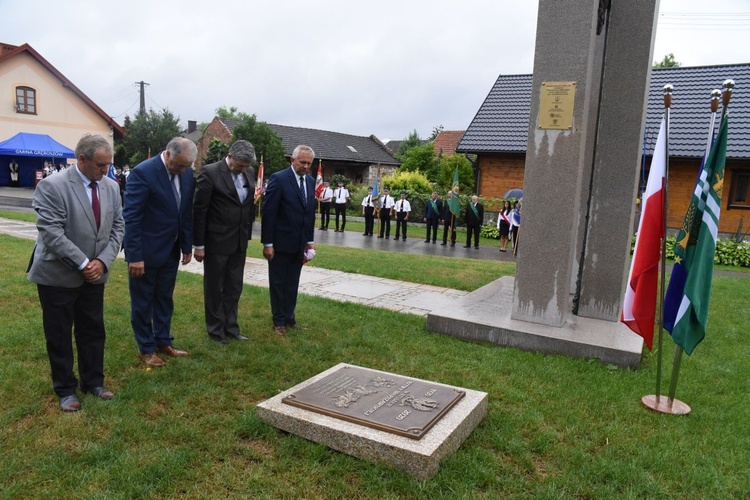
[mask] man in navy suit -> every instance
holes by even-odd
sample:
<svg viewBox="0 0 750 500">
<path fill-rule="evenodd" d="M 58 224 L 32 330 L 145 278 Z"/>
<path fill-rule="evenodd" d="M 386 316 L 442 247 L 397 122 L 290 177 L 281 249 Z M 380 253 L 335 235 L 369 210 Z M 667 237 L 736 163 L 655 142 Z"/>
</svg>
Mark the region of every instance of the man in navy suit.
<svg viewBox="0 0 750 500">
<path fill-rule="evenodd" d="M 125 257 L 128 264 L 131 301 L 131 322 L 142 361 L 150 366 L 163 366 L 164 362 L 156 352 L 174 357 L 187 356 L 187 352 L 172 348 L 171 322 L 173 311 L 173 294 L 180 257 L 183 265 L 190 262 L 192 255 L 193 234 L 192 229 L 192 211 L 195 183 L 192 166 L 197 156 L 197 146 L 188 139 L 177 137 L 169 142 L 164 152 L 137 165 L 130 173 L 124 199 L 125 236 L 124 241 Z"/>
<path fill-rule="evenodd" d="M 269 263 L 269 288 L 273 322 L 275 331 L 280 335 L 285 335 L 287 329 L 297 327 L 295 309 L 302 264 L 314 256 L 314 245 L 313 241 L 315 218 L 314 180 L 308 174 L 314 159 L 314 152 L 309 146 L 299 145 L 293 150 L 290 167 L 270 176 L 262 204 L 261 241 L 264 245 L 263 254 Z"/>
</svg>

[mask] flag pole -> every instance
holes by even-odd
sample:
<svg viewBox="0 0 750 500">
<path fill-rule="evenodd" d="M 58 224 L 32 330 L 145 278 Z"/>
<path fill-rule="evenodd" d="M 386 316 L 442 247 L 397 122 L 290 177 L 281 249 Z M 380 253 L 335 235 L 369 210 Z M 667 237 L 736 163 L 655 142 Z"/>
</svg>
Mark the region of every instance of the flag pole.
<svg viewBox="0 0 750 500">
<path fill-rule="evenodd" d="M 320 197 L 316 196 L 317 200 L 317 212 L 319 216 L 321 223 L 321 228 L 323 224 L 323 219 L 320 207 L 321 202 L 320 201 Z M 322 164 L 322 158 L 319 158 L 319 162 L 318 173 L 319 174 L 321 178 L 321 182 L 323 182 L 322 173 L 321 174 Z"/>
<path fill-rule="evenodd" d="M 659 301 L 659 315 L 657 345 L 657 359 L 656 390 L 655 395 L 644 396 L 641 401 L 644 406 L 655 411 L 667 413 L 672 413 L 664 410 L 668 407 L 661 400 L 662 366 L 663 355 L 664 303 L 666 288 L 665 284 L 666 266 L 666 232 L 668 216 L 668 195 L 669 155 L 670 115 L 672 95 L 674 88 L 670 83 L 663 87 L 663 94 L 665 113 L 665 159 L 663 209 L 663 232 L 661 236 L 660 280 Z"/>
<path fill-rule="evenodd" d="M 668 397 L 668 404 L 670 408 L 677 407 L 682 411 L 677 412 L 673 410 L 672 413 L 686 414 L 691 411 L 690 407 L 678 400 L 674 399 L 682 356 L 684 350 L 681 346 L 676 345 L 674 362 Z M 721 121 L 726 114 L 734 86 L 734 80 L 724 80 L 721 92 L 722 100 L 722 108 Z M 711 95 L 711 104 L 712 114 L 711 131 L 709 135 L 709 146 L 713 133 L 713 126 L 718 109 L 718 104 L 719 90 L 714 90 Z"/>
<path fill-rule="evenodd" d="M 384 188 L 381 182 L 380 176 L 381 168 L 380 163 L 378 161 L 376 178 L 378 186 L 378 198 L 381 198 L 381 206 L 382 204 L 382 196 L 380 193 Z M 373 213 L 377 221 L 377 226 L 376 231 L 380 236 L 380 225 L 381 224 L 380 217 L 380 210 L 383 208 L 378 208 L 374 202 L 373 203 L 374 208 Z"/>
</svg>

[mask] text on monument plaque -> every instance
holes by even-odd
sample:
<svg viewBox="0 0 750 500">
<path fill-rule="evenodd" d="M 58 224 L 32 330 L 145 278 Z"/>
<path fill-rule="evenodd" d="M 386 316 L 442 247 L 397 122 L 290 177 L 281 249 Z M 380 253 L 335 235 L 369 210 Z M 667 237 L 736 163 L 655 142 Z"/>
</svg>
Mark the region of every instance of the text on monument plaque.
<svg viewBox="0 0 750 500">
<path fill-rule="evenodd" d="M 576 82 L 543 82 L 540 91 L 540 104 L 538 118 L 538 129 L 549 129 L 568 130 L 572 129 Z"/>
</svg>

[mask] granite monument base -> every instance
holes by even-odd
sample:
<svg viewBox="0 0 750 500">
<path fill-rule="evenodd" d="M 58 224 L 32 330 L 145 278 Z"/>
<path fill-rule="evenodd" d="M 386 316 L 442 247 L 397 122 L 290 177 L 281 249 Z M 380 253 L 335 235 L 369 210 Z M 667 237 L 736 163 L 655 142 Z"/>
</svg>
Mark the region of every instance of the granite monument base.
<svg viewBox="0 0 750 500">
<path fill-rule="evenodd" d="M 560 328 L 546 325 L 511 319 L 514 282 L 514 277 L 503 277 L 442 307 L 439 312 L 429 314 L 427 318 L 427 330 L 471 341 L 489 342 L 504 347 L 514 347 L 524 350 L 591 359 L 598 359 L 602 362 L 624 368 L 639 368 L 643 344 L 642 338 L 631 331 L 623 323 L 580 317 L 571 315 Z"/>
<path fill-rule="evenodd" d="M 419 380 L 433 386 L 451 391 L 460 390 L 466 394 L 421 437 L 417 440 L 284 403 L 284 399 L 313 385 L 340 370 L 354 365 L 341 363 L 257 405 L 257 414 L 261 420 L 280 429 L 353 456 L 369 461 L 388 464 L 403 471 L 420 480 L 429 479 L 437 473 L 441 461 L 456 451 L 462 443 L 483 419 L 487 411 L 487 393 Z M 384 377 L 403 376 L 372 370 Z"/>
</svg>

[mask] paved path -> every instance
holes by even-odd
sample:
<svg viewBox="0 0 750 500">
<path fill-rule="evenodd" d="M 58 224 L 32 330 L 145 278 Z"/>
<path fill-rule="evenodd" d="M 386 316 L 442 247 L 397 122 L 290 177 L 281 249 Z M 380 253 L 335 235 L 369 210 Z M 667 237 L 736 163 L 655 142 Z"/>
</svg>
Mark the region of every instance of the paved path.
<svg viewBox="0 0 750 500">
<path fill-rule="evenodd" d="M 344 302 L 352 302 L 407 313 L 425 316 L 433 310 L 438 310 L 448 301 L 467 294 L 469 292 L 438 287 L 325 269 L 304 265 L 301 277 L 300 292 L 305 294 L 323 297 Z M 268 287 L 268 274 L 266 260 L 257 258 L 247 258 L 243 282 L 250 285 Z M 24 239 L 36 240 L 37 232 L 34 224 L 10 219 L 0 218 L 0 233 Z M 186 266 L 181 266 L 181 270 L 198 274 L 203 274 L 203 264 L 193 261 Z M 394 245 L 407 244 L 408 242 L 395 242 L 388 240 Z M 328 232 L 345 238 L 350 235 Z M 427 246 L 422 240 L 420 244 Z"/>
</svg>

